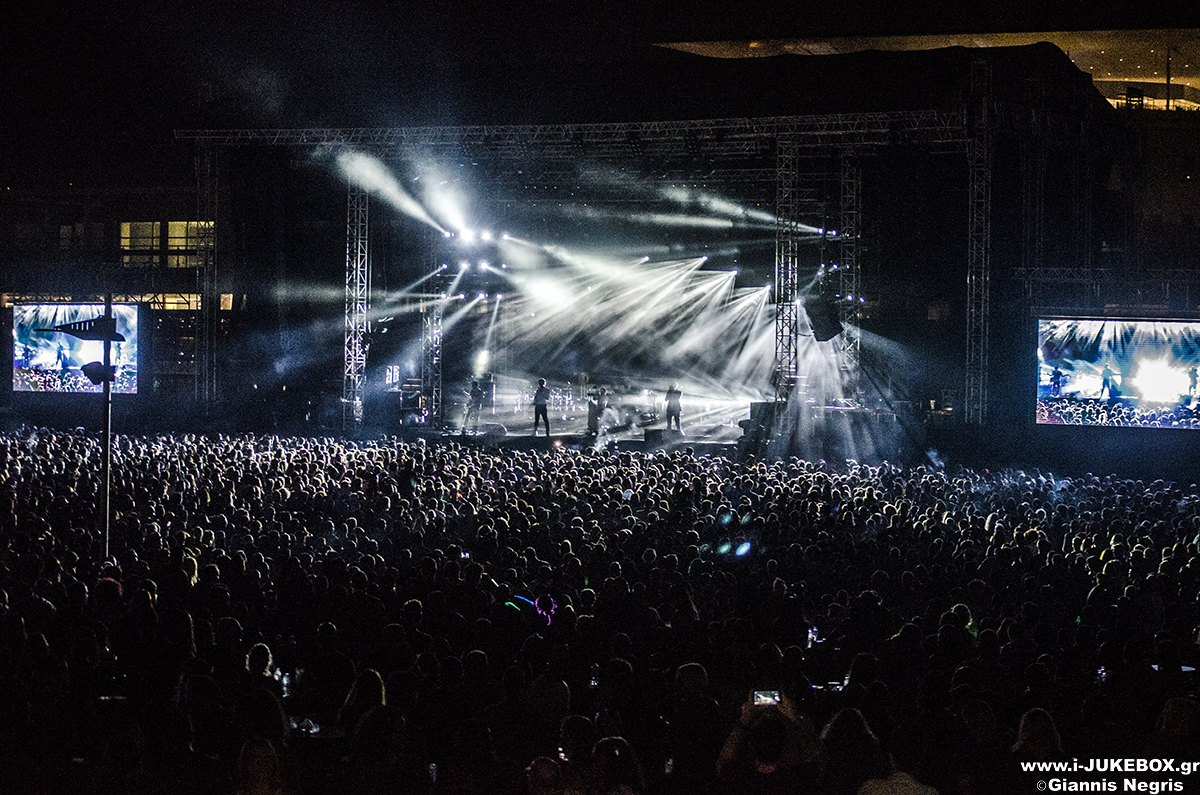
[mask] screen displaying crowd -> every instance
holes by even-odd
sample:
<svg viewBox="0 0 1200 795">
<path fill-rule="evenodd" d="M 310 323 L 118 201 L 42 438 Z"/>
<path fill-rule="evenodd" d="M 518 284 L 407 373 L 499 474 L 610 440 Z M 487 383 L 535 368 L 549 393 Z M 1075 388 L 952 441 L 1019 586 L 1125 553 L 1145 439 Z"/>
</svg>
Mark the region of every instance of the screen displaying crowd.
<svg viewBox="0 0 1200 795">
<path fill-rule="evenodd" d="M 104 317 L 104 306 L 96 304 L 15 304 L 13 310 L 13 390 L 19 392 L 101 392 L 102 385 L 93 383 L 81 370 L 89 362 L 103 361 L 103 342 L 95 339 L 82 339 L 72 334 L 54 329 L 74 325 L 77 333 L 85 331 L 78 326 Z M 117 394 L 136 394 L 138 384 L 138 307 L 134 304 L 113 304 L 112 311 L 116 331 L 123 339 L 111 343 L 110 358 L 115 374 L 112 391 Z"/>
<path fill-rule="evenodd" d="M 1038 320 L 1038 371 L 1036 421 L 1043 424 L 1056 424 L 1195 429 L 1200 427 L 1196 414 L 1200 357 L 1200 323 L 1191 321 L 1138 320 L 1107 318 L 1042 318 Z"/>
<path fill-rule="evenodd" d="M 110 557 L 104 558 L 99 441 L 82 433 L 29 429 L 0 436 L 0 792 L 564 793 L 927 792 L 1009 795 L 1037 789 L 1021 762 L 1118 757 L 1200 759 L 1200 704 L 1196 699 L 1197 629 L 1200 624 L 1200 494 L 1194 484 L 848 462 L 740 461 L 682 451 L 654 455 L 587 450 L 505 451 L 447 443 L 196 436 L 118 437 L 114 447 Z"/>
</svg>

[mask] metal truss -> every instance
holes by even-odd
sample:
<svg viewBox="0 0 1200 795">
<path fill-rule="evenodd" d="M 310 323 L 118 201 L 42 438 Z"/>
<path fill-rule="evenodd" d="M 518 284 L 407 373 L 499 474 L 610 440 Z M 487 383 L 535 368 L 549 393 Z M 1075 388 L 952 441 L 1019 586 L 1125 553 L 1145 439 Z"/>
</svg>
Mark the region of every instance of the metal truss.
<svg viewBox="0 0 1200 795">
<path fill-rule="evenodd" d="M 435 299 L 422 305 L 422 325 L 421 410 L 427 421 L 440 425 L 443 415 L 442 345 L 442 322 L 445 302 Z M 439 236 L 431 229 L 426 231 L 426 283 L 432 286 L 439 283 L 438 276 L 441 272 L 436 246 Z M 442 288 L 436 288 L 432 291 L 436 293 Z"/>
<path fill-rule="evenodd" d="M 962 114 L 932 110 L 753 118 L 545 125 L 485 125 L 450 127 L 179 130 L 175 136 L 224 145 L 250 145 L 332 147 L 356 146 L 378 150 L 396 148 L 426 155 L 464 155 L 495 154 L 511 160 L 527 160 L 532 156 L 575 160 L 581 157 L 600 159 L 611 158 L 718 155 L 724 158 L 738 157 L 757 158 L 769 153 L 777 138 L 794 137 L 798 147 L 817 147 L 891 143 L 898 139 L 962 142 Z"/>
<path fill-rule="evenodd" d="M 360 428 L 362 422 L 369 334 L 369 308 L 370 268 L 368 237 L 369 227 L 369 198 L 366 190 L 349 182 L 347 197 L 347 241 L 345 309 L 343 408 L 343 430 Z"/>
<path fill-rule="evenodd" d="M 776 224 L 776 259 L 774 288 L 776 305 L 775 335 L 776 334 L 774 383 L 777 404 L 786 404 L 795 386 L 798 373 L 798 321 L 799 309 L 798 280 L 800 231 L 798 177 L 795 138 L 786 137 L 777 141 Z"/>
<path fill-rule="evenodd" d="M 856 401 L 859 397 L 861 336 L 860 316 L 861 298 L 861 270 L 859 260 L 862 173 L 861 164 L 852 150 L 842 150 L 841 164 L 839 225 L 837 238 L 839 245 L 839 290 L 843 301 L 841 315 L 845 322 L 841 335 L 841 364 L 843 371 L 843 386 L 847 396 Z"/>
<path fill-rule="evenodd" d="M 971 80 L 972 94 L 969 109 L 973 133 L 967 144 L 968 175 L 967 340 L 964 410 L 965 421 L 972 425 L 982 425 L 985 419 L 987 398 L 990 255 L 990 204 L 992 147 L 989 111 L 990 89 L 990 63 L 978 58 L 971 64 Z"/>
<path fill-rule="evenodd" d="M 1032 269 L 1040 267 L 1044 261 L 1044 198 L 1048 148 L 1044 133 L 1046 115 L 1044 111 L 1044 91 L 1040 81 L 1032 81 L 1030 85 L 1030 104 L 1036 112 L 1021 120 L 1027 127 L 1021 141 L 1023 239 L 1022 244 L 1022 267 Z"/>
<path fill-rule="evenodd" d="M 422 316 L 422 348 L 423 354 L 421 375 L 422 389 L 422 410 L 428 422 L 441 426 L 443 417 L 442 341 L 443 301 L 434 300 L 425 306 Z"/>
<path fill-rule="evenodd" d="M 1044 296 L 1054 301 L 1056 306 L 1061 305 L 1062 288 L 1066 286 L 1084 286 L 1093 298 L 1093 305 L 1103 300 L 1126 307 L 1135 312 L 1139 306 L 1168 306 L 1174 304 L 1183 307 L 1194 307 L 1195 296 L 1200 296 L 1200 272 L 1189 269 L 1148 269 L 1078 267 L 1043 267 L 1035 269 L 1018 268 L 1013 276 L 1023 284 L 1025 294 L 1030 303 L 1042 308 L 1049 305 L 1042 300 Z M 1068 309 L 1062 309 L 1062 313 L 1079 313 L 1081 308 L 1076 305 Z"/>
<path fill-rule="evenodd" d="M 217 186 L 218 148 L 213 142 L 201 141 L 196 153 L 197 193 L 197 226 L 195 242 L 197 262 L 197 292 L 200 297 L 200 313 L 197 340 L 197 369 L 195 387 L 195 397 L 204 407 L 206 413 L 210 411 L 218 395 L 217 364 L 217 342 L 219 335 L 219 319 L 220 295 L 217 286 L 217 263 L 215 255 L 215 226 L 217 214 L 218 192 Z"/>
</svg>

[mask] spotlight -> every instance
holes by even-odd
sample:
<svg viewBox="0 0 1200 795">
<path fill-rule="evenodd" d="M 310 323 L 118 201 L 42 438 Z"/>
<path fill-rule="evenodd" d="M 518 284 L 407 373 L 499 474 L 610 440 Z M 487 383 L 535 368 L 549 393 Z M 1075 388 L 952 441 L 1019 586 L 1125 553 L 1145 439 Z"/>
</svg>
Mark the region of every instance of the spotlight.
<svg viewBox="0 0 1200 795">
<path fill-rule="evenodd" d="M 502 234 L 502 239 L 504 240 L 508 240 L 510 235 L 506 232 Z"/>
<path fill-rule="evenodd" d="M 487 261 L 482 259 L 479 263 L 479 267 L 484 270 L 488 269 L 489 265 Z"/>
<path fill-rule="evenodd" d="M 733 275 L 738 275 L 739 271 L 738 269 L 735 269 L 731 271 Z"/>
<path fill-rule="evenodd" d="M 490 231 L 484 230 L 480 235 L 481 240 L 485 242 L 490 242 L 492 239 L 492 235 Z"/>
<path fill-rule="evenodd" d="M 500 300 L 503 298 L 503 294 L 499 293 L 496 294 L 496 299 L 499 300 Z"/>
<path fill-rule="evenodd" d="M 448 264 L 444 263 L 441 266 L 442 269 L 446 269 L 448 268 Z"/>
<path fill-rule="evenodd" d="M 475 240 L 475 233 L 470 230 L 463 230 L 460 232 L 460 236 L 464 244 L 473 244 Z"/>
<path fill-rule="evenodd" d="M 459 266 L 460 266 L 460 270 L 467 270 L 469 267 L 469 263 L 466 261 L 460 261 Z"/>
<path fill-rule="evenodd" d="M 444 230 L 443 232 L 443 236 L 447 238 L 451 237 L 452 233 L 448 230 Z"/>
<path fill-rule="evenodd" d="M 484 299 L 486 298 L 486 294 L 484 292 L 480 292 L 476 295 L 478 299 Z"/>
</svg>

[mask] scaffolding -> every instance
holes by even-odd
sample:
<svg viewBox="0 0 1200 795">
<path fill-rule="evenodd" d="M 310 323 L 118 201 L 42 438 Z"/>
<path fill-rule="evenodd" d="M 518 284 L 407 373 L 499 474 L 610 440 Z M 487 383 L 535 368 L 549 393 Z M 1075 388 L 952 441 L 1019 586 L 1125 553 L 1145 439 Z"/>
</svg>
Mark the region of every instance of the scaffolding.
<svg viewBox="0 0 1200 795">
<path fill-rule="evenodd" d="M 971 98 L 968 108 L 971 134 L 967 142 L 968 188 L 967 306 L 967 332 L 965 390 L 963 405 L 965 423 L 979 427 L 985 422 L 987 402 L 990 252 L 992 133 L 989 113 L 990 97 L 990 66 L 986 60 L 978 59 L 971 64 Z"/>
<path fill-rule="evenodd" d="M 210 412 L 218 396 L 217 351 L 219 324 L 220 295 L 217 285 L 217 260 L 215 254 L 215 230 L 218 207 L 218 194 L 217 175 L 219 149 L 216 141 L 200 141 L 196 154 L 197 194 L 197 229 L 196 233 L 197 281 L 197 292 L 200 297 L 199 330 L 197 337 L 197 375 L 195 383 L 195 396 L 206 412 Z"/>
<path fill-rule="evenodd" d="M 370 266 L 369 249 L 369 197 L 365 189 L 350 181 L 347 196 L 347 237 L 343 391 L 342 399 L 343 430 L 361 427 L 369 340 Z"/>
<path fill-rule="evenodd" d="M 844 323 L 841 335 L 840 356 L 844 393 L 857 404 L 860 398 L 860 368 L 862 285 L 859 259 L 861 227 L 860 221 L 862 205 L 861 195 L 862 175 L 861 165 L 854 149 L 845 149 L 841 152 L 840 173 L 840 201 L 839 226 L 836 237 L 839 249 L 839 289 L 842 300 L 840 314 Z"/>
</svg>

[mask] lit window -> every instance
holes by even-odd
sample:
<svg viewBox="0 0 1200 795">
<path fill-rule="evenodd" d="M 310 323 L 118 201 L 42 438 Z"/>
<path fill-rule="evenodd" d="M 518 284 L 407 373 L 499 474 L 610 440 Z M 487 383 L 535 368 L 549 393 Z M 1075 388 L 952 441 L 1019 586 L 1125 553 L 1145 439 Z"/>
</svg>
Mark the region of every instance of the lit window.
<svg viewBox="0 0 1200 795">
<path fill-rule="evenodd" d="M 121 240 L 122 264 L 127 267 L 145 267 L 157 264 L 159 255 L 160 223 L 155 221 L 140 221 L 136 222 L 121 222 Z"/>
<path fill-rule="evenodd" d="M 213 226 L 211 221 L 206 222 L 196 221 L 168 221 L 167 226 L 168 233 L 167 242 L 167 266 L 187 268 L 201 266 L 201 258 L 198 252 L 204 244 L 211 245 L 211 236 Z"/>
</svg>

